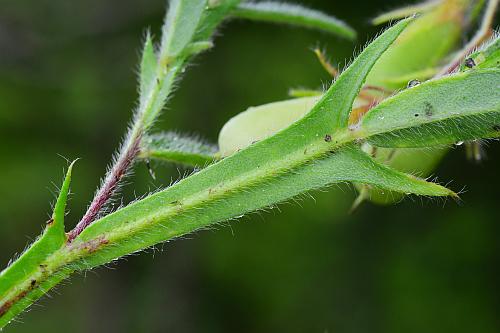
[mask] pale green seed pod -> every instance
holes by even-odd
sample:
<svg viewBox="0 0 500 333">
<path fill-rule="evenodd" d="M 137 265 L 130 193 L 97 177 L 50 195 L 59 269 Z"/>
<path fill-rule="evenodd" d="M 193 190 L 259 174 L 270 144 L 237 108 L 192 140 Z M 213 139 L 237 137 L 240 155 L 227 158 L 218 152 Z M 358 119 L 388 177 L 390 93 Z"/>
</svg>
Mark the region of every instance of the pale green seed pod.
<svg viewBox="0 0 500 333">
<path fill-rule="evenodd" d="M 256 142 L 264 139 L 287 127 L 294 122 L 300 119 L 312 109 L 320 97 L 316 96 L 281 101 L 250 108 L 230 119 L 223 127 L 220 132 L 218 141 L 221 157 L 226 157 Z"/>
<path fill-rule="evenodd" d="M 436 73 L 436 69 L 456 46 L 460 41 L 466 22 L 473 0 L 444 0 L 438 5 L 433 7 L 414 20 L 383 55 L 378 61 L 367 78 L 367 84 L 380 86 L 390 89 L 398 89 L 404 87 L 411 79 L 425 80 L 431 77 Z"/>
</svg>

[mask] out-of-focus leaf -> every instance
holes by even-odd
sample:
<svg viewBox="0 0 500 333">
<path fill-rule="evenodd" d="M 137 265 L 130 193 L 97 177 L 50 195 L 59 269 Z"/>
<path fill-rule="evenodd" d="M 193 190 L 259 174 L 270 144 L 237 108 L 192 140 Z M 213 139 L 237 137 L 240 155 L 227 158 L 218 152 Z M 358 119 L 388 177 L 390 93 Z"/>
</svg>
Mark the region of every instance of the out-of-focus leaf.
<svg viewBox="0 0 500 333">
<path fill-rule="evenodd" d="M 377 25 L 385 23 L 390 21 L 399 19 L 428 11 L 429 10 L 438 5 L 439 5 L 440 1 L 438 0 L 434 0 L 432 1 L 428 1 L 420 3 L 413 5 L 402 7 L 389 11 L 377 16 L 371 21 L 373 25 Z"/>
<path fill-rule="evenodd" d="M 145 159 L 155 159 L 194 166 L 205 166 L 212 162 L 216 159 L 217 147 L 202 141 L 202 140 L 173 132 L 166 132 L 164 133 L 153 134 L 143 138 L 141 150 L 139 157 Z"/>
<path fill-rule="evenodd" d="M 301 6 L 301 5 L 270 1 L 262 2 L 250 2 L 241 4 L 231 13 L 236 17 L 260 21 L 283 23 L 322 30 L 345 38 L 352 39 L 356 39 L 356 32 L 344 22 L 334 17 L 318 11 Z"/>
<path fill-rule="evenodd" d="M 184 49 L 192 40 L 197 29 L 204 10 L 207 4 L 207 0 L 171 0 L 169 3 L 169 8 L 163 28 L 161 49 L 160 51 L 161 61 L 166 61 L 170 58 L 173 58 L 180 54 Z"/>
<path fill-rule="evenodd" d="M 465 32 L 464 26 L 471 0 L 460 1 L 450 0 L 441 0 L 435 6 L 413 20 L 413 21 L 381 58 L 373 68 L 366 80 L 367 84 L 385 87 L 385 88 L 395 90 L 405 87 L 408 81 L 414 79 L 428 79 L 428 76 L 420 76 L 424 70 L 441 67 L 444 60 L 460 43 Z M 419 76 L 411 77 L 414 73 L 420 74 Z"/>
</svg>

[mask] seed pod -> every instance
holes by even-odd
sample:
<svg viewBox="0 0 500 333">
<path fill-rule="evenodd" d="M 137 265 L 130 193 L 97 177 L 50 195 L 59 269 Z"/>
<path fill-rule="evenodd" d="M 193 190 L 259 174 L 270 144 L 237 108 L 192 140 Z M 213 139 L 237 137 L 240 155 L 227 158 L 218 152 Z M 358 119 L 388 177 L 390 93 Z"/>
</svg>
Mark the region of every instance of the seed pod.
<svg viewBox="0 0 500 333">
<path fill-rule="evenodd" d="M 367 84 L 376 85 L 392 89 L 402 89 L 410 79 L 417 79 L 423 81 L 434 75 L 436 68 L 451 51 L 458 46 L 468 16 L 468 11 L 471 7 L 472 0 L 444 0 L 439 5 L 432 7 L 412 22 L 396 41 L 382 56 L 372 70 L 367 79 Z"/>
<path fill-rule="evenodd" d="M 221 157 L 226 157 L 250 145 L 254 142 L 262 140 L 287 127 L 294 122 L 300 119 L 312 109 L 321 96 L 307 97 L 281 101 L 250 108 L 230 119 L 223 127 L 220 132 L 218 141 Z"/>
</svg>

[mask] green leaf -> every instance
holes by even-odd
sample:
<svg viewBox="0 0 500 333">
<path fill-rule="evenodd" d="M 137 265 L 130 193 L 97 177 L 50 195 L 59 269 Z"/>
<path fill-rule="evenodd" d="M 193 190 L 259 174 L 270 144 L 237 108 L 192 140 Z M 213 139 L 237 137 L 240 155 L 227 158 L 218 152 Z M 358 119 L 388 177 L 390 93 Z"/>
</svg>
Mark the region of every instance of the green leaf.
<svg viewBox="0 0 500 333">
<path fill-rule="evenodd" d="M 191 166 L 203 167 L 211 163 L 216 159 L 217 147 L 214 145 L 208 144 L 200 139 L 183 135 L 173 132 L 166 132 L 147 136 L 142 141 L 141 151 L 139 157 L 143 159 L 155 159 L 184 164 Z"/>
<path fill-rule="evenodd" d="M 158 61 L 155 53 L 154 46 L 150 33 L 148 32 L 146 36 L 146 40 L 144 45 L 140 67 L 140 95 L 142 99 L 147 98 L 151 91 L 155 83 Z"/>
<path fill-rule="evenodd" d="M 54 249 L 60 247 L 66 240 L 64 229 L 64 219 L 67 200 L 70 189 L 71 178 L 72 172 L 73 167 L 77 160 L 74 160 L 69 166 L 64 180 L 57 199 L 52 216 L 53 223 L 49 224 L 47 228 L 47 235 L 51 237 Z"/>
<path fill-rule="evenodd" d="M 332 86 L 326 94 L 307 115 L 287 128 L 268 138 L 254 144 L 186 178 L 169 188 L 107 216 L 91 225 L 78 236 L 72 245 L 78 252 L 82 244 L 98 237 L 104 237 L 107 243 L 95 251 L 93 259 L 87 257 L 82 265 L 105 262 L 120 256 L 156 243 L 241 214 L 245 212 L 264 207 L 275 200 L 279 201 L 286 198 L 278 196 L 277 187 L 269 185 L 269 193 L 263 194 L 267 185 L 292 177 L 309 164 L 316 165 L 314 161 L 330 155 L 343 142 L 336 142 L 336 137 L 327 135 L 334 130 L 335 114 L 341 112 L 348 115 L 352 102 L 363 82 L 364 78 L 375 61 L 392 42 L 408 23 L 407 19 L 389 29 L 368 46 Z M 322 173 L 322 184 L 302 182 L 291 191 L 286 188 L 280 193 L 288 198 L 317 186 L 324 186 L 333 180 L 335 173 L 331 176 Z M 365 178 L 361 179 L 352 177 L 355 181 L 370 182 L 375 180 Z M 272 196 L 272 191 L 277 191 L 276 196 Z M 360 168 L 360 174 L 365 172 Z M 255 194 L 250 196 L 253 189 Z"/>
<path fill-rule="evenodd" d="M 351 108 L 353 103 L 365 81 L 368 74 L 377 60 L 408 25 L 413 20 L 409 19 L 405 19 L 388 29 L 383 34 L 370 44 L 366 48 L 353 62 L 338 78 L 326 93 L 323 98 L 318 104 L 327 112 L 332 114 L 333 129 L 342 129 L 347 127 Z M 339 91 L 342 91 L 342 96 L 337 95 Z"/>
<path fill-rule="evenodd" d="M 202 17 L 197 31 L 194 37 L 193 41 L 197 42 L 202 41 L 206 41 L 210 39 L 214 31 L 221 22 L 228 17 L 230 12 L 242 1 L 240 0 L 208 0 L 207 6 L 204 12 Z"/>
<path fill-rule="evenodd" d="M 486 69 L 457 74 L 443 78 L 429 81 L 401 92 L 393 97 L 385 100 L 365 115 L 359 124 L 353 128 L 352 136 L 363 138 L 367 137 L 369 142 L 375 146 L 388 147 L 421 147 L 450 144 L 467 140 L 500 136 L 500 69 Z"/>
<path fill-rule="evenodd" d="M 409 80 L 427 78 L 421 76 L 421 72 L 431 68 L 441 68 L 443 63 L 460 44 L 465 31 L 464 24 L 468 17 L 466 13 L 469 5 L 467 1 L 439 1 L 437 6 L 417 17 L 413 21 L 399 38 L 379 60 L 366 80 L 367 84 L 380 86 L 393 90 L 404 88 Z M 413 74 L 420 75 L 406 79 Z M 401 83 L 401 77 L 405 79 Z"/>
<path fill-rule="evenodd" d="M 470 70 L 466 65 L 466 61 L 473 59 L 472 69 L 477 68 L 500 68 L 500 36 L 498 33 L 493 38 L 482 47 L 478 50 L 474 52 L 462 62 L 461 71 Z"/>
<path fill-rule="evenodd" d="M 216 187 L 210 187 L 194 196 L 189 195 L 190 187 L 195 183 L 205 183 L 209 180 L 202 174 L 204 170 L 212 170 L 217 169 L 223 172 L 222 162 L 203 170 L 191 177 L 184 180 L 164 191 L 151 196 L 103 218 L 84 231 L 76 241 L 86 242 L 99 235 L 104 235 L 114 245 L 97 251 L 80 264 L 86 268 L 101 264 L 123 255 L 212 224 L 285 201 L 305 191 L 321 188 L 334 183 L 356 181 L 391 190 L 423 195 L 442 196 L 456 196 L 453 192 L 443 187 L 394 170 L 376 162 L 367 155 L 354 146 L 347 146 L 331 153 L 320 159 L 303 165 L 286 172 L 272 174 L 267 177 L 247 181 L 244 187 L 227 189 L 221 184 Z M 125 231 L 141 235 L 134 238 L 118 236 Z M 226 179 L 230 185 L 233 179 Z"/>
<path fill-rule="evenodd" d="M 49 288 L 56 282 L 50 280 L 59 273 L 64 277 L 74 269 L 86 269 L 115 259 L 163 241 L 182 235 L 218 222 L 238 217 L 245 213 L 266 207 L 312 189 L 343 181 L 352 181 L 371 184 L 392 190 L 429 195 L 454 195 L 449 190 L 413 177 L 399 173 L 375 162 L 355 146 L 356 139 L 348 134 L 347 119 L 354 99 L 361 87 L 366 76 L 373 64 L 409 22 L 405 20 L 390 28 L 365 49 L 347 70 L 343 72 L 328 91 L 307 115 L 281 131 L 213 164 L 165 189 L 106 216 L 94 222 L 75 238 L 50 256 L 45 262 L 49 265 L 51 274 L 40 284 Z M 0 299 L 24 304 L 24 299 L 2 295 Z M 25 285 L 23 291 L 30 291 Z"/>
<path fill-rule="evenodd" d="M 239 5 L 232 13 L 233 16 L 252 20 L 279 23 L 283 23 L 322 30 L 345 38 L 352 39 L 356 39 L 356 32 L 344 22 L 332 16 L 328 15 L 316 10 L 311 9 L 298 5 L 279 2 L 267 1 L 254 3 L 244 3 Z"/>
<path fill-rule="evenodd" d="M 204 10 L 207 4 L 207 0 L 171 0 L 169 4 L 169 8 L 163 28 L 161 48 L 160 53 L 162 61 L 166 61 L 179 55 L 192 40 L 198 27 L 201 18 Z"/>
<path fill-rule="evenodd" d="M 362 148 L 365 151 L 369 150 L 371 154 L 375 155 L 374 159 L 380 163 L 384 164 L 391 168 L 400 172 L 409 173 L 422 178 L 429 177 L 438 164 L 449 150 L 449 147 L 425 148 L 375 148 L 367 145 Z M 356 184 L 360 196 L 353 205 L 354 209 L 362 200 L 367 200 L 379 204 L 393 204 L 401 200 L 405 194 L 401 192 L 397 193 L 391 191 L 383 190 L 364 185 L 360 185 Z"/>
<path fill-rule="evenodd" d="M 385 23 L 390 21 L 412 16 L 412 15 L 425 12 L 440 4 L 440 1 L 433 0 L 435 1 L 427 1 L 414 5 L 406 6 L 389 11 L 377 16 L 371 21 L 373 25 L 377 25 Z"/>
<path fill-rule="evenodd" d="M 71 174 L 73 166 L 76 160 L 69 167 L 53 211 L 52 217 L 47 223 L 43 234 L 10 266 L 0 273 L 0 300 L 4 299 L 8 299 L 7 295 L 13 295 L 9 298 L 15 298 L 19 294 L 23 294 L 27 288 L 31 293 L 39 287 L 39 281 L 32 277 L 41 275 L 45 266 L 42 264 L 47 257 L 61 248 L 65 244 L 67 239 L 64 229 L 64 220 L 65 210 L 71 179 Z M 18 313 L 30 305 L 34 301 L 29 297 L 25 297 L 22 302 L 0 304 L 0 327 Z"/>
<path fill-rule="evenodd" d="M 379 80 L 383 85 L 385 87 L 403 87 L 407 85 L 411 80 L 415 80 L 424 81 L 430 79 L 438 73 L 441 68 L 427 68 L 409 73 L 399 76 L 390 76 L 386 78 L 383 78 Z"/>
</svg>

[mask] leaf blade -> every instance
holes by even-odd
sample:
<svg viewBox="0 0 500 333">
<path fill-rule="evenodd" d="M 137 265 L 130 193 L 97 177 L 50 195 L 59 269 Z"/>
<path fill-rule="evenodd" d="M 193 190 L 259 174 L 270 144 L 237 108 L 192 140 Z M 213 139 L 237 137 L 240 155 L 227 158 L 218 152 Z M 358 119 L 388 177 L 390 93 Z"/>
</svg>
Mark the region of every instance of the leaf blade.
<svg viewBox="0 0 500 333">
<path fill-rule="evenodd" d="M 381 14 L 372 19 L 371 22 L 374 25 L 378 25 L 389 22 L 389 21 L 406 17 L 419 13 L 425 12 L 440 4 L 440 1 L 429 1 L 414 5 L 404 6 L 406 7 L 397 8 Z"/>
<path fill-rule="evenodd" d="M 368 45 L 346 70 L 342 73 L 325 94 L 323 98 L 318 104 L 323 103 L 325 108 L 336 111 L 331 115 L 333 116 L 332 125 L 333 129 L 342 129 L 347 128 L 349 116 L 353 102 L 358 95 L 370 71 L 376 62 L 408 25 L 413 19 L 409 18 L 400 21 L 396 24 L 388 29 L 374 41 Z M 343 91 L 343 96 L 338 96 L 339 91 Z M 336 92 L 335 96 L 332 92 Z"/>
<path fill-rule="evenodd" d="M 352 181 L 366 183 L 383 188 L 422 195 L 445 196 L 456 196 L 453 192 L 439 185 L 394 170 L 375 161 L 357 147 L 350 145 L 328 155 L 321 159 L 298 167 L 285 173 L 276 174 L 269 178 L 262 179 L 245 187 L 244 191 L 236 191 L 228 195 L 217 196 L 217 189 L 210 190 L 206 197 L 197 199 L 199 204 L 187 214 L 183 214 L 185 205 L 189 205 L 180 192 L 185 185 L 181 182 L 166 190 L 103 218 L 99 224 L 92 224 L 77 240 L 86 241 L 96 235 L 106 235 L 111 238 L 116 228 L 115 221 L 120 220 L 126 215 L 129 226 L 139 222 L 145 227 L 140 230 L 141 237 L 137 237 L 132 241 L 113 239 L 113 246 L 97 252 L 81 264 L 93 266 L 101 264 L 120 256 L 171 238 L 188 233 L 212 224 L 285 201 L 305 191 L 322 188 L 337 183 Z M 173 202 L 169 207 L 165 207 L 164 202 Z M 159 204 L 163 206 L 161 213 L 158 208 Z"/>
<path fill-rule="evenodd" d="M 500 69 L 485 69 L 457 74 L 443 78 L 426 82 L 420 85 L 404 91 L 384 101 L 368 112 L 362 119 L 358 127 L 353 131 L 353 135 L 362 138 L 367 138 L 372 145 L 383 147 L 420 147 L 452 144 L 456 142 L 480 138 L 496 137 L 500 135 L 500 92 L 498 83 L 500 79 Z"/>
<path fill-rule="evenodd" d="M 61 248 L 66 242 L 67 238 L 64 229 L 64 218 L 66 205 L 69 192 L 72 171 L 75 161 L 73 161 L 68 168 L 66 175 L 55 205 L 51 220 L 46 224 L 44 232 L 13 264 L 0 273 L 0 299 L 3 299 L 6 294 L 10 293 L 14 295 L 21 292 L 23 284 L 27 283 L 31 285 L 31 289 L 34 289 L 37 283 L 37 280 L 25 281 L 33 272 L 40 271 L 42 267 L 41 263 L 50 255 Z M 12 306 L 19 307 L 19 311 L 21 311 L 33 302 L 28 299 L 22 303 L 10 304 L 0 304 L 0 318 L 4 320 L 2 315 L 10 311 Z"/>
<path fill-rule="evenodd" d="M 157 66 L 158 62 L 156 56 L 153 42 L 151 34 L 147 31 L 146 40 L 143 49 L 141 62 L 140 67 L 140 95 L 144 100 L 149 94 L 155 81 L 156 77 Z"/>
<path fill-rule="evenodd" d="M 167 62 L 181 53 L 193 38 L 197 29 L 207 2 L 206 0 L 171 0 L 163 28 L 162 39 L 160 50 L 160 58 L 162 62 Z"/>
<path fill-rule="evenodd" d="M 139 158 L 146 159 L 155 159 L 163 161 L 183 164 L 194 167 L 204 167 L 216 160 L 217 147 L 197 138 L 188 136 L 173 132 L 165 132 L 146 136 L 143 141 Z"/>
<path fill-rule="evenodd" d="M 307 8 L 300 5 L 269 1 L 253 3 L 252 2 L 240 4 L 231 14 L 235 17 L 259 21 L 281 23 L 285 23 L 298 26 L 317 29 L 334 34 L 352 40 L 356 38 L 356 33 L 352 28 L 342 21 L 330 15 L 325 14 L 319 11 Z"/>
</svg>

